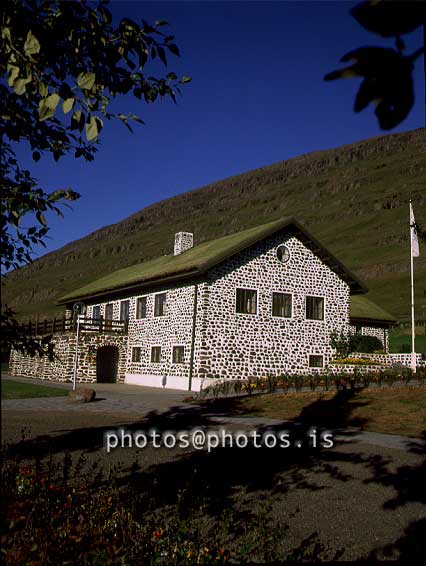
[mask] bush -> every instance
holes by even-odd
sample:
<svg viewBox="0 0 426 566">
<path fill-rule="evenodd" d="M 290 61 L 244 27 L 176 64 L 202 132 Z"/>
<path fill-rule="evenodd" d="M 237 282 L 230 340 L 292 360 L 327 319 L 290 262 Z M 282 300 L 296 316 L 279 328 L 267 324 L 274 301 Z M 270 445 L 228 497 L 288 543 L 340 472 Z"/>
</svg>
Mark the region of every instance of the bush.
<svg viewBox="0 0 426 566">
<path fill-rule="evenodd" d="M 354 352 L 371 353 L 377 350 L 383 350 L 383 345 L 380 339 L 376 337 L 372 336 L 368 336 L 357 334 L 350 336 L 349 342 L 350 344 L 350 351 Z"/>
</svg>

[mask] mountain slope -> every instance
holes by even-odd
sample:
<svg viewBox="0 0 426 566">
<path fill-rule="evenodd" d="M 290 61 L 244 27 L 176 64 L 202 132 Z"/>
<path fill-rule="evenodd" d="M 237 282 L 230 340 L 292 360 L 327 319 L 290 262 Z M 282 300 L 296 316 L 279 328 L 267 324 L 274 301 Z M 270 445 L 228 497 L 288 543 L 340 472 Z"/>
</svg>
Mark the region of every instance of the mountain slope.
<svg viewBox="0 0 426 566">
<path fill-rule="evenodd" d="M 325 245 L 369 285 L 371 298 L 402 320 L 409 318 L 409 258 L 408 203 L 412 199 L 417 222 L 426 226 L 426 130 L 421 129 L 410 132 L 383 136 L 329 150 L 316 152 L 254 170 L 160 202 L 144 209 L 116 224 L 105 227 L 40 258 L 32 264 L 9 274 L 3 292 L 3 301 L 16 309 L 22 317 L 47 316 L 59 311 L 55 306 L 56 298 L 114 270 L 169 252 L 173 249 L 174 233 L 181 230 L 194 232 L 195 244 L 285 216 L 294 215 Z M 415 259 L 417 317 L 426 321 L 426 246 L 422 246 L 421 257 Z"/>
</svg>

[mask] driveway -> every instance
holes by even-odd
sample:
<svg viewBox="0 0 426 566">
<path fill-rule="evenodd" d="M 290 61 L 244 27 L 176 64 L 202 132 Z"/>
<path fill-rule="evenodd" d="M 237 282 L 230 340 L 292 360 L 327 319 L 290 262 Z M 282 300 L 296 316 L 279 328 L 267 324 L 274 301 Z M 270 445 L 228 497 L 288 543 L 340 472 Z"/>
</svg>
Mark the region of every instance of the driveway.
<svg viewBox="0 0 426 566">
<path fill-rule="evenodd" d="M 110 413 L 115 413 L 140 416 L 153 411 L 161 411 L 182 404 L 184 398 L 189 396 L 189 392 L 159 388 L 139 386 L 120 383 L 110 384 L 90 383 L 78 385 L 80 389 L 86 387 L 96 390 L 96 402 L 84 404 L 84 413 L 88 414 L 97 413 L 103 414 Z M 29 411 L 82 412 L 83 406 L 79 403 L 71 403 L 67 397 L 38 397 L 40 398 L 6 400 L 2 401 L 2 410 Z M 65 389 L 71 391 L 72 387 L 70 383 L 51 382 L 40 380 L 5 376 L 1 379 L 10 379 L 14 381 Z"/>
</svg>

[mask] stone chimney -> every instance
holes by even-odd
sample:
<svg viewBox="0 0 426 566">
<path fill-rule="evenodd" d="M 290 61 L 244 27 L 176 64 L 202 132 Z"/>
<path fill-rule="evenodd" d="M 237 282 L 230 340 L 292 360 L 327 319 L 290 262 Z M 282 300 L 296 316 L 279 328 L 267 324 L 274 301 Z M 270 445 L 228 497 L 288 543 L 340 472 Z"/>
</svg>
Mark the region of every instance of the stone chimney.
<svg viewBox="0 0 426 566">
<path fill-rule="evenodd" d="M 179 255 L 184 252 L 193 247 L 193 234 L 188 232 L 179 232 L 175 234 L 174 251 L 175 256 Z"/>
</svg>

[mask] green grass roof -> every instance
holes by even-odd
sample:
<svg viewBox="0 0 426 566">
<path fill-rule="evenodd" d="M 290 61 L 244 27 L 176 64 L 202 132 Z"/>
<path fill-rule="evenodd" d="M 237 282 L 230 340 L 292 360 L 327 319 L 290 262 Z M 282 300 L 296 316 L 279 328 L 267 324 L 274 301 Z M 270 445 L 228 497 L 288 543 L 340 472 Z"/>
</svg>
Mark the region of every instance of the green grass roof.
<svg viewBox="0 0 426 566">
<path fill-rule="evenodd" d="M 394 316 L 364 296 L 358 295 L 353 295 L 350 299 L 350 315 L 351 319 L 368 320 L 373 320 L 379 322 L 397 322 Z"/>
<path fill-rule="evenodd" d="M 137 264 L 114 272 L 89 284 L 63 296 L 58 300 L 59 304 L 69 303 L 78 299 L 95 298 L 112 291 L 116 292 L 123 291 L 133 287 L 172 281 L 203 274 L 209 269 L 242 250 L 286 227 L 291 226 L 295 229 L 297 237 L 301 238 L 304 243 L 309 245 L 349 283 L 358 293 L 367 291 L 362 283 L 318 242 L 293 218 L 285 218 L 199 244 L 179 255 L 167 255 Z"/>
</svg>

